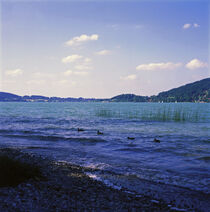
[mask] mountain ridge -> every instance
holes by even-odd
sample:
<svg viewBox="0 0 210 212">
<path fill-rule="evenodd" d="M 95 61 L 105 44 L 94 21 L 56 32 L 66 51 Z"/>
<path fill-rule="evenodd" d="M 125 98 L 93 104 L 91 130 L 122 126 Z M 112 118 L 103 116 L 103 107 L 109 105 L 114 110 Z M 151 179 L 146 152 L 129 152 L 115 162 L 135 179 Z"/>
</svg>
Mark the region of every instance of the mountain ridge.
<svg viewBox="0 0 210 212">
<path fill-rule="evenodd" d="M 150 96 L 143 96 L 132 94 L 123 94 L 115 96 L 111 98 L 102 99 L 98 98 L 75 98 L 69 97 L 65 98 L 57 97 L 49 97 L 38 95 L 34 95 L 30 96 L 26 95 L 24 96 L 20 96 L 15 94 L 4 92 L 0 92 L 0 102 L 10 102 L 8 101 L 17 102 L 92 102 L 100 102 L 104 101 L 111 102 L 210 102 L 210 78 L 205 78 L 205 79 L 184 85 L 177 88 L 174 88 L 167 91 L 161 92 L 157 95 Z"/>
</svg>

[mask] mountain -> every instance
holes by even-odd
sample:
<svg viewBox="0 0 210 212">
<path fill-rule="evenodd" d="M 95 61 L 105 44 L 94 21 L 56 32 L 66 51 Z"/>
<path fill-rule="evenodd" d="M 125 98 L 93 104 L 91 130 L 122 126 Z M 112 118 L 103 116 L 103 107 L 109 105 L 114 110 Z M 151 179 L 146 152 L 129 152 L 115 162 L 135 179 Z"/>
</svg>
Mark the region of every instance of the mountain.
<svg viewBox="0 0 210 212">
<path fill-rule="evenodd" d="M 0 92 L 0 101 L 22 101 L 22 97 L 17 95 L 5 92 Z"/>
<path fill-rule="evenodd" d="M 169 90 L 169 91 L 159 93 L 158 95 L 153 97 L 152 100 L 152 101 L 175 102 L 175 101 L 180 102 L 210 102 L 210 78 L 207 78 L 202 80 L 194 82 L 194 83 L 187 84 L 183 86 Z"/>
<path fill-rule="evenodd" d="M 177 88 L 171 89 L 171 90 L 159 93 L 157 96 L 153 96 L 149 97 L 145 96 L 139 96 L 132 94 L 124 94 L 116 96 L 110 99 L 110 101 L 117 102 L 210 102 L 210 78 L 208 78 L 188 84 L 182 86 Z"/>
<path fill-rule="evenodd" d="M 117 96 L 116 96 L 110 99 L 110 101 L 115 102 L 148 102 L 149 98 L 150 97 L 144 96 L 139 96 L 132 94 L 122 94 Z"/>
<path fill-rule="evenodd" d="M 23 97 L 13 94 L 4 92 L 0 92 L 0 101 L 12 101 L 35 102 L 99 102 L 103 101 L 112 102 L 210 102 L 210 78 L 208 78 L 176 88 L 172 89 L 168 91 L 162 92 L 155 96 L 147 97 L 149 96 L 140 96 L 132 94 L 123 94 L 107 99 L 83 98 L 75 98 L 67 97 L 69 98 L 52 97 L 48 97 L 37 95 L 27 96 L 23 96 Z"/>
</svg>

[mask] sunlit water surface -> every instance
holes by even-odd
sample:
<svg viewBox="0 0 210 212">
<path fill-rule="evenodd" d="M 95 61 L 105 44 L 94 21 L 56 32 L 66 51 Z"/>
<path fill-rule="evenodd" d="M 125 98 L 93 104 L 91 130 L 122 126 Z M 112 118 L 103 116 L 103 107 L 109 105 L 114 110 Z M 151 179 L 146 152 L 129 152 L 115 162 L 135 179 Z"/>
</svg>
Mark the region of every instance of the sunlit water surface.
<svg viewBox="0 0 210 212">
<path fill-rule="evenodd" d="M 123 180 L 128 182 L 131 178 L 137 185 L 139 179 L 145 179 L 151 181 L 181 186 L 209 193 L 210 187 L 210 104 L 181 103 L 82 103 L 0 103 L 0 145 L 3 147 L 7 146 L 18 147 L 26 147 L 28 151 L 51 157 L 57 160 L 65 161 L 85 166 L 100 169 L 93 176 L 112 179 L 115 174 L 123 176 Z M 97 135 L 97 129 L 104 133 L 103 135 Z M 160 139 L 160 143 L 154 143 L 154 138 Z M 77 132 L 78 127 L 85 130 L 82 132 Z M 130 140 L 126 137 L 134 137 L 136 140 Z M 125 185 L 129 188 L 129 183 Z"/>
</svg>

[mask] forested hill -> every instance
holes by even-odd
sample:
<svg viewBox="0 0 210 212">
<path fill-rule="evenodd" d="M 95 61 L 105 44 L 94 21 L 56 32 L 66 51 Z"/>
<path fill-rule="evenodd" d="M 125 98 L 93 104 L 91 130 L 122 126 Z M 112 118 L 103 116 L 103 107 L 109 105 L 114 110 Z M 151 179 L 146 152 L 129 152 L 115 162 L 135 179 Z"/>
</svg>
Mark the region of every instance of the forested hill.
<svg viewBox="0 0 210 212">
<path fill-rule="evenodd" d="M 123 94 L 113 97 L 109 99 L 81 98 L 75 98 L 67 97 L 69 98 L 51 97 L 39 96 L 35 95 L 29 96 L 20 96 L 13 94 L 4 92 L 0 92 L 0 101 L 4 101 L 39 102 L 97 102 L 105 101 L 112 102 L 210 102 L 210 78 L 208 78 L 192 83 L 160 93 L 156 96 L 150 96 L 152 97 L 144 96 L 140 96 L 132 94 Z"/>
<path fill-rule="evenodd" d="M 132 94 L 124 94 L 116 96 L 110 99 L 110 101 L 115 102 L 210 102 L 210 78 L 207 78 L 200 81 L 197 81 L 193 83 L 187 84 L 183 86 L 169 90 L 169 91 L 159 93 L 157 96 L 153 96 L 149 97 L 145 96 L 139 96 Z"/>
<path fill-rule="evenodd" d="M 5 92 L 0 92 L 0 101 L 22 101 L 22 97 L 17 95 Z"/>
<path fill-rule="evenodd" d="M 152 98 L 152 101 L 175 102 L 173 101 L 182 102 L 210 102 L 210 78 L 207 78 L 205 79 L 176 88 L 170 90 L 165 92 L 162 92 Z"/>
<path fill-rule="evenodd" d="M 116 96 L 110 99 L 110 101 L 115 102 L 148 102 L 149 98 L 148 96 L 140 96 L 132 94 L 123 94 Z"/>
</svg>

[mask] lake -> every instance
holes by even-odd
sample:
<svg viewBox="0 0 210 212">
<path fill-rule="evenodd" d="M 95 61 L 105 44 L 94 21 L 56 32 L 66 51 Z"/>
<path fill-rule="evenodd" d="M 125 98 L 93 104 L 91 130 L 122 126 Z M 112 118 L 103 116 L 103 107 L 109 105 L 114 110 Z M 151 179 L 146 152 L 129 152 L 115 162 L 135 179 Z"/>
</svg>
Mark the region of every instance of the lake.
<svg viewBox="0 0 210 212">
<path fill-rule="evenodd" d="M 88 173 L 89 176 L 102 181 L 117 188 L 124 187 L 132 191 L 139 191 L 138 183 L 141 178 L 148 181 L 189 188 L 210 194 L 210 104 L 206 103 L 201 104 L 197 103 L 83 103 L 52 103 L 0 102 L 0 147 L 18 147 L 23 149 L 28 152 L 35 153 L 49 157 L 59 161 L 64 161 L 80 165 L 87 167 L 96 168 L 94 172 Z M 97 135 L 97 130 L 103 133 L 102 135 Z M 154 142 L 155 137 L 160 143 Z M 128 137 L 136 138 L 134 140 L 128 139 Z M 85 130 L 78 132 L 78 128 Z"/>
</svg>

